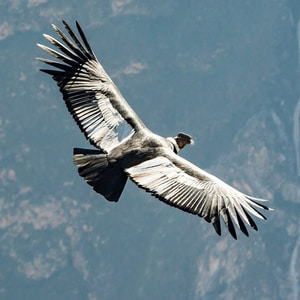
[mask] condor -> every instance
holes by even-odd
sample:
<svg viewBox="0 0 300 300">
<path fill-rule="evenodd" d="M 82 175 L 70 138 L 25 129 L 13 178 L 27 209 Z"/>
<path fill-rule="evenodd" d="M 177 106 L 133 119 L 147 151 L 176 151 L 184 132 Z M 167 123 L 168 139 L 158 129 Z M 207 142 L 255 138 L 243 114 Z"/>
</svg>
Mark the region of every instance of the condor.
<svg viewBox="0 0 300 300">
<path fill-rule="evenodd" d="M 64 101 L 70 113 L 87 139 L 97 150 L 91 150 L 74 148 L 73 162 L 78 168 L 79 173 L 94 190 L 104 196 L 107 200 L 117 202 L 123 190 L 128 177 L 140 187 L 167 204 L 178 208 L 189 213 L 197 215 L 212 223 L 217 233 L 221 236 L 221 228 L 220 219 L 222 218 L 232 236 L 237 239 L 234 223 L 248 237 L 248 232 L 245 223 L 257 231 L 256 223 L 252 218 L 251 214 L 261 219 L 267 219 L 258 209 L 271 210 L 266 206 L 260 203 L 265 200 L 245 195 L 207 172 L 197 167 L 176 154 L 186 145 L 194 142 L 188 134 L 180 133 L 174 137 L 165 138 L 155 134 L 148 129 L 125 100 L 116 86 L 100 64 L 88 42 L 80 26 L 76 23 L 80 38 L 74 32 L 67 23 L 62 21 L 69 37 L 53 24 L 53 27 L 62 42 L 46 34 L 44 36 L 57 50 L 38 44 L 38 46 L 56 59 L 54 60 L 42 58 L 37 59 L 53 67 L 52 69 L 40 69 L 44 72 L 50 74 L 57 83 L 63 96 Z"/>
</svg>

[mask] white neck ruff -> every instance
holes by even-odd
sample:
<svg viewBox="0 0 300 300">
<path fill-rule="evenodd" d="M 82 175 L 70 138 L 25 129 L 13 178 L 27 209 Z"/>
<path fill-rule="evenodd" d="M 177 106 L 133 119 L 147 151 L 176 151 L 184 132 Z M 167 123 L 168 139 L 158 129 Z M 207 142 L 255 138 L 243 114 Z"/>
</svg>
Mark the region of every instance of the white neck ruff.
<svg viewBox="0 0 300 300">
<path fill-rule="evenodd" d="M 167 137 L 167 138 L 171 143 L 172 144 L 174 149 L 173 150 L 176 154 L 178 153 L 180 149 L 176 141 L 173 137 Z"/>
</svg>

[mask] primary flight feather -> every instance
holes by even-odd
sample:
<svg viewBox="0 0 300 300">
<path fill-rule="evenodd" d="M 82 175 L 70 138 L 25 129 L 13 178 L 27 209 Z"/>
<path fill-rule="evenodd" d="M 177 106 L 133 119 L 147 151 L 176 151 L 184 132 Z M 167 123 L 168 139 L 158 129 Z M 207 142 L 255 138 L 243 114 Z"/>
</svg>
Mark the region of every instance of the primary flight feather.
<svg viewBox="0 0 300 300">
<path fill-rule="evenodd" d="M 65 21 L 63 23 L 69 37 L 56 26 L 52 25 L 62 42 L 46 34 L 44 36 L 57 50 L 39 44 L 37 45 L 57 60 L 51 60 L 43 58 L 37 58 L 53 68 L 40 70 L 51 75 L 59 87 L 68 110 L 89 142 L 98 149 L 94 150 L 74 148 L 73 162 L 78 168 L 78 172 L 95 191 L 101 194 L 109 201 L 118 201 L 128 178 L 145 190 L 164 202 L 185 211 L 199 216 L 212 223 L 217 233 L 221 236 L 221 229 L 220 218 L 222 218 L 232 236 L 237 238 L 234 224 L 248 237 L 248 231 L 245 223 L 257 231 L 257 226 L 251 215 L 263 219 L 267 219 L 258 209 L 271 210 L 266 206 L 260 203 L 265 200 L 245 195 L 214 176 L 203 170 L 177 155 L 178 151 L 188 144 L 194 144 L 192 139 L 188 134 L 180 133 L 175 137 L 164 138 L 151 132 L 143 123 L 129 105 L 97 59 L 80 26 L 76 21 L 77 28 L 81 41 Z"/>
</svg>

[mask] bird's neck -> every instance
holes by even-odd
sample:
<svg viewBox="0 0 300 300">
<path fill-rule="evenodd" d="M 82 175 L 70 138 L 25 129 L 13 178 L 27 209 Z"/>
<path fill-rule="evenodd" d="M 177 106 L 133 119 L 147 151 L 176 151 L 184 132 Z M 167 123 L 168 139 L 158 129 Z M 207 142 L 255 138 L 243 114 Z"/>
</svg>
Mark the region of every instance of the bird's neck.
<svg viewBox="0 0 300 300">
<path fill-rule="evenodd" d="M 178 153 L 180 149 L 176 141 L 173 137 L 168 137 L 167 139 L 171 144 L 173 146 L 173 150 L 176 154 Z"/>
</svg>

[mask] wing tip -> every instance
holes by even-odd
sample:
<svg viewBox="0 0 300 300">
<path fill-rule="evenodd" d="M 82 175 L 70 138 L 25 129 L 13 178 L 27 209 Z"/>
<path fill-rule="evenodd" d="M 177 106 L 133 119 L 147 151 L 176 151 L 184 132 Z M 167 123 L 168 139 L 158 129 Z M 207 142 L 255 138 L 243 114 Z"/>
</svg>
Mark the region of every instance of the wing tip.
<svg viewBox="0 0 300 300">
<path fill-rule="evenodd" d="M 219 221 L 216 221 L 212 223 L 212 224 L 214 228 L 216 233 L 220 236 L 221 236 L 221 225 Z"/>
<path fill-rule="evenodd" d="M 67 22 L 63 19 L 61 21 L 64 26 L 68 26 Z"/>
</svg>

